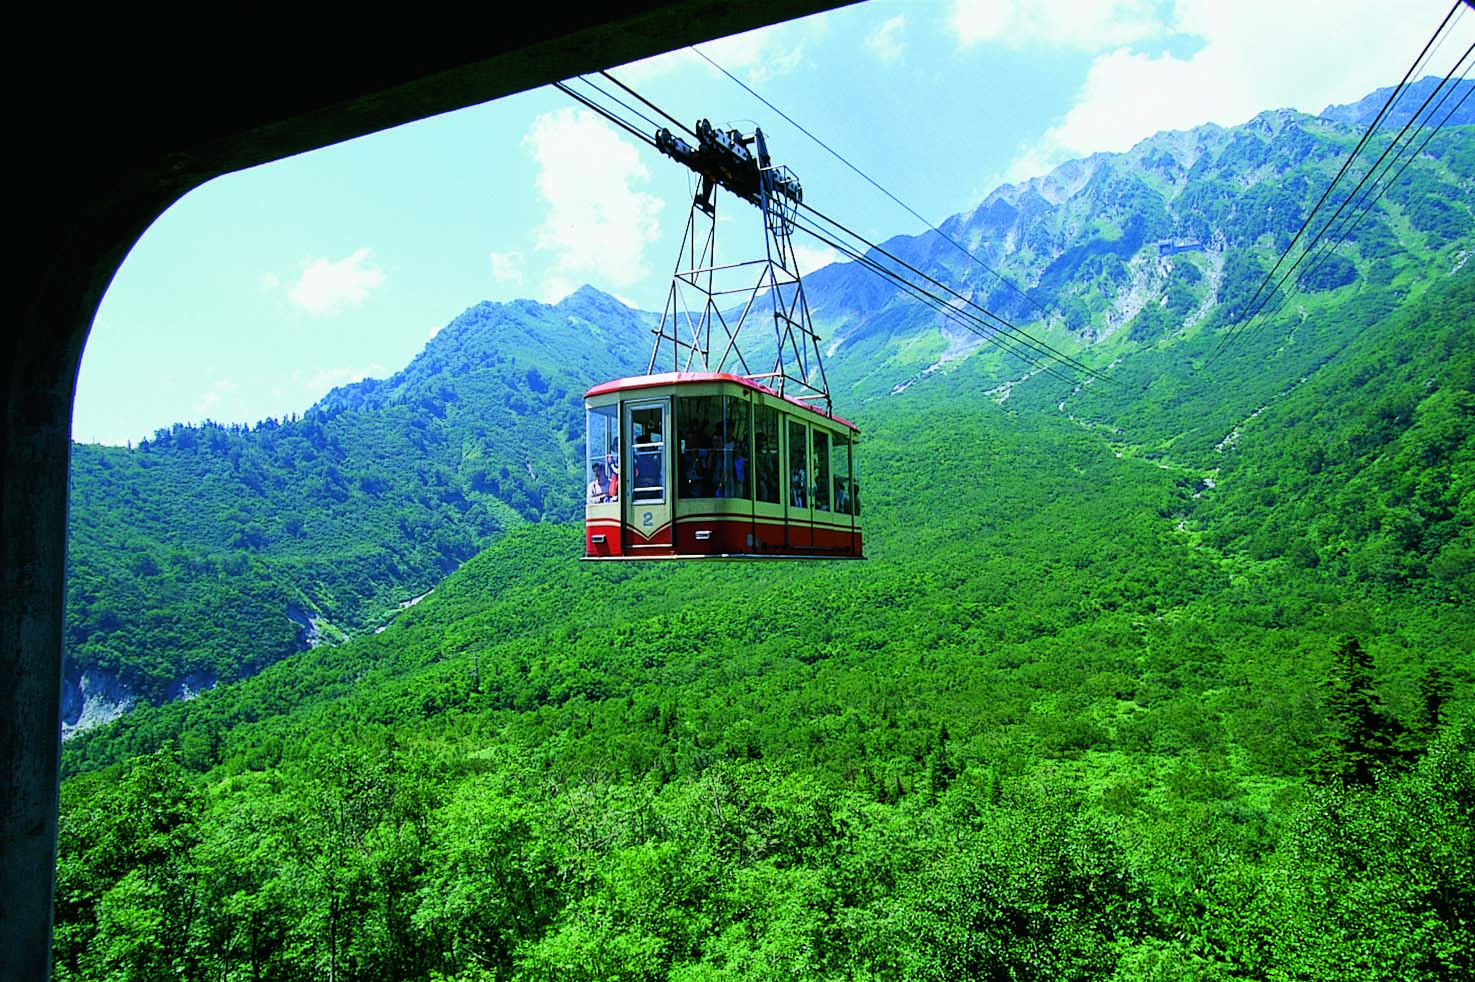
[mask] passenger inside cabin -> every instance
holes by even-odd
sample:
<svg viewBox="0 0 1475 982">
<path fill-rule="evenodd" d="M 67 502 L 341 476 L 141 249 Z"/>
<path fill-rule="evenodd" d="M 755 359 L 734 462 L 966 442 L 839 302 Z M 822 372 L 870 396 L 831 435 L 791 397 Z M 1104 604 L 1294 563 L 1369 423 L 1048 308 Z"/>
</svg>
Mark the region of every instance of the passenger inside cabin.
<svg viewBox="0 0 1475 982">
<path fill-rule="evenodd" d="M 726 465 L 726 446 L 720 431 L 713 431 L 706 454 L 706 495 L 712 497 L 724 497 L 728 495 Z"/>
<path fill-rule="evenodd" d="M 777 474 L 777 456 L 776 449 L 769 447 L 766 434 L 759 432 L 755 436 L 757 467 L 756 475 L 757 485 L 757 498 L 761 501 L 778 503 L 780 499 L 780 489 Z"/>
<path fill-rule="evenodd" d="M 637 439 L 634 451 L 634 489 L 632 493 L 632 501 L 659 501 L 663 498 L 662 451 L 662 436 L 658 431 L 650 430 Z"/>
<path fill-rule="evenodd" d="M 703 497 L 706 493 L 706 470 L 700 429 L 687 431 L 682 441 L 682 481 L 681 492 L 684 497 Z"/>
<path fill-rule="evenodd" d="M 587 488 L 587 501 L 591 504 L 604 503 L 612 500 L 611 483 L 606 474 L 604 466 L 601 462 L 596 462 L 592 464 L 593 477 Z"/>
</svg>

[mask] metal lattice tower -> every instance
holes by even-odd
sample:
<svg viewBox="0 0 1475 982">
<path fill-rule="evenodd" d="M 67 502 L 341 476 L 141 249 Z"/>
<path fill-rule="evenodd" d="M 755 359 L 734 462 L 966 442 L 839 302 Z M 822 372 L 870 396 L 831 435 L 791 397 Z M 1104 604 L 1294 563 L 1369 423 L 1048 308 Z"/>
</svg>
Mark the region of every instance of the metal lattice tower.
<svg viewBox="0 0 1475 982">
<path fill-rule="evenodd" d="M 831 415 L 831 403 L 817 335 L 814 331 L 791 239 L 796 211 L 802 201 L 802 186 L 787 167 L 773 167 L 760 129 L 749 135 L 716 129 L 705 119 L 695 126 L 699 145 L 694 148 L 663 128 L 656 137 L 657 148 L 692 169 L 701 180 L 692 204 L 663 314 L 657 329 L 648 370 L 727 372 L 757 381 L 788 397 L 813 403 Z M 764 221 L 765 257 L 722 265 L 717 261 L 715 185 L 719 185 L 758 208 Z M 771 333 L 751 324 L 763 317 L 759 310 L 771 311 Z"/>
</svg>

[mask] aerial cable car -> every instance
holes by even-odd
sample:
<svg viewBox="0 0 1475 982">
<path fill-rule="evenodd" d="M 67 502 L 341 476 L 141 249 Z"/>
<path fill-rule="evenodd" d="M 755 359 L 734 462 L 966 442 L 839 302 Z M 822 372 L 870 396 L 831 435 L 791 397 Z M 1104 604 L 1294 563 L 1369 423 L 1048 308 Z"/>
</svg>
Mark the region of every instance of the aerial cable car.
<svg viewBox="0 0 1475 982">
<path fill-rule="evenodd" d="M 699 177 L 670 290 L 645 375 L 604 382 L 586 391 L 586 559 L 734 559 L 863 558 L 856 451 L 859 432 L 854 424 L 833 414 L 827 381 L 795 259 L 792 232 L 803 189 L 789 168 L 772 165 L 762 132 L 722 131 L 703 119 L 696 124 L 697 147 L 662 128 L 656 146 Z M 726 265 L 716 263 L 716 189 L 718 185 L 757 208 L 763 219 L 765 257 Z M 760 310 L 771 311 L 772 332 L 756 328 Z"/>
</svg>

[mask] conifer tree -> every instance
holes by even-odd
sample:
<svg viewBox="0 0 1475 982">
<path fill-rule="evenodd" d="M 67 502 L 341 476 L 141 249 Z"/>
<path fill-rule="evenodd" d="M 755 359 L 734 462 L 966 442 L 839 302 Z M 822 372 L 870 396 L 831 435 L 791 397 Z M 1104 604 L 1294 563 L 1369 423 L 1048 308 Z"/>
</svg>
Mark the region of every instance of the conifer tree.
<svg viewBox="0 0 1475 982">
<path fill-rule="evenodd" d="M 1319 754 L 1313 768 L 1313 777 L 1321 782 L 1340 781 L 1347 784 L 1372 784 L 1378 767 L 1392 763 L 1404 754 L 1405 727 L 1389 714 L 1374 686 L 1372 658 L 1355 636 L 1347 635 L 1338 641 L 1329 678 L 1323 683 L 1328 718 L 1333 734 L 1333 743 Z"/>
</svg>

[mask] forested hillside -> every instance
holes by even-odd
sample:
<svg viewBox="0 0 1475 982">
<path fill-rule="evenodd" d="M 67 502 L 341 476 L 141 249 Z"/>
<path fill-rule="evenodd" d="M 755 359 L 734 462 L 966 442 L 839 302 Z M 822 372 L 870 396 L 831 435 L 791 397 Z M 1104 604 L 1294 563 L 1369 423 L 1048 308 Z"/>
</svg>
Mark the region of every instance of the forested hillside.
<svg viewBox="0 0 1475 982">
<path fill-rule="evenodd" d="M 580 511 L 578 449 L 582 444 L 582 395 L 591 379 L 630 374 L 644 369 L 645 317 L 588 288 L 553 308 L 529 302 L 473 307 L 437 334 L 411 366 L 385 381 L 369 380 L 334 391 L 298 419 L 264 421 L 252 427 L 175 426 L 133 449 L 75 445 L 73 455 L 68 589 L 68 721 L 77 721 L 87 687 L 148 703 L 248 674 L 312 643 L 336 641 L 381 625 L 408 600 L 419 596 L 507 528 L 528 521 L 568 521 Z"/>
<path fill-rule="evenodd" d="M 1281 561 L 1226 556 L 1191 528 L 1194 493 L 1172 470 L 1124 455 L 1072 421 L 988 403 L 956 408 L 913 390 L 868 424 L 871 558 L 863 565 L 580 565 L 575 526 L 526 526 L 501 538 L 381 635 L 295 657 L 245 682 L 128 718 L 68 742 L 57 975 L 255 972 L 261 977 L 770 978 L 776 969 L 814 978 L 1176 978 L 1289 977 L 1440 978 L 1469 969 L 1475 740 L 1471 726 L 1470 613 Z"/>
<path fill-rule="evenodd" d="M 591 383 L 644 370 L 651 319 L 587 287 L 553 308 L 530 302 L 476 305 L 439 333 L 404 372 L 335 390 L 299 418 L 244 426 L 174 426 L 134 449 L 78 445 L 73 455 L 65 712 L 69 734 L 137 702 L 156 703 L 250 674 L 296 650 L 374 630 L 507 528 L 524 521 L 564 521 L 577 517 L 581 394 Z M 942 228 L 1004 278 L 975 263 L 936 233 L 885 244 L 898 260 L 928 271 L 1019 322 L 1044 342 L 1110 370 L 1120 389 L 1067 400 L 1055 378 L 1002 353 L 955 320 L 939 316 L 856 263 L 829 267 L 810 277 L 809 295 L 828 348 L 831 384 L 848 415 L 924 378 L 958 372 L 968 381 L 952 389 L 965 404 L 986 391 L 1016 391 L 1018 401 L 1125 431 L 1133 444 L 1183 447 L 1174 462 L 1207 475 L 1220 465 L 1204 454 L 1261 407 L 1342 351 L 1352 326 L 1377 321 L 1466 261 L 1475 163 L 1469 127 L 1448 128 L 1285 306 L 1251 326 L 1238 351 L 1195 376 L 1236 318 L 1360 133 L 1369 109 L 1353 105 L 1316 118 L 1285 112 L 1266 113 L 1242 127 L 1162 134 L 1121 155 L 1098 155 L 1021 186 L 1005 186 Z M 1240 529 L 1232 534 L 1257 552 L 1293 548 L 1282 532 Z M 1440 576 L 1460 575 L 1458 557 L 1435 563 Z"/>
<path fill-rule="evenodd" d="M 1166 135 L 998 193 L 948 225 L 1019 288 L 1005 287 L 933 234 L 887 247 L 959 280 L 1099 370 L 1089 380 L 1022 364 L 849 264 L 812 278 L 839 410 L 859 423 L 868 558 L 864 563 L 579 563 L 579 398 L 588 382 L 644 369 L 646 318 L 588 290 L 553 309 L 530 303 L 473 307 L 399 376 L 337 391 L 300 419 L 243 430 L 180 427 L 133 451 L 79 447 L 74 505 L 71 662 L 146 681 L 147 702 L 196 671 L 193 698 L 144 706 L 65 742 L 54 965 L 55 978 L 486 979 L 1450 979 L 1475 970 L 1475 276 L 1472 127 L 1449 130 L 1320 271 L 1253 320 L 1242 310 L 1357 135 L 1354 106 L 1320 119 L 1272 112 L 1241 128 Z M 293 617 L 354 636 L 305 649 Z M 394 601 L 434 591 L 391 618 Z"/>
</svg>

